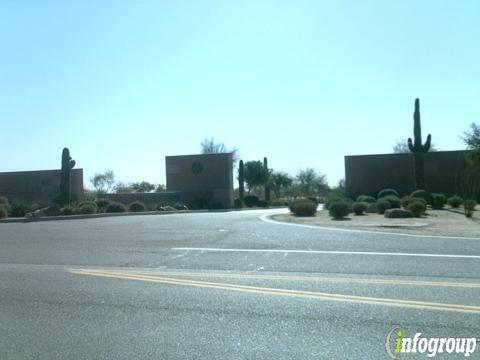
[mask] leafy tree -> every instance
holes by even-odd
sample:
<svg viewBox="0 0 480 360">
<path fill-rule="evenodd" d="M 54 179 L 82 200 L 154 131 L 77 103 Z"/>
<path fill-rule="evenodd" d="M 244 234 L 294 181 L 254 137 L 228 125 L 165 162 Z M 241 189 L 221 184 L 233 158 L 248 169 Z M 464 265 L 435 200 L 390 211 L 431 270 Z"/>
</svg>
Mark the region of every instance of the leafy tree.
<svg viewBox="0 0 480 360">
<path fill-rule="evenodd" d="M 473 152 L 471 155 L 471 159 L 475 162 L 480 164 L 480 127 L 476 123 L 472 123 L 470 127 L 472 128 L 469 132 L 465 132 L 462 138 L 467 147 L 468 150 L 472 150 Z"/>
<path fill-rule="evenodd" d="M 321 194 L 327 192 L 329 188 L 326 177 L 325 175 L 318 173 L 312 168 L 308 168 L 303 170 L 300 170 L 296 177 L 296 181 L 299 186 L 299 189 L 302 194 L 306 196 Z"/>
<path fill-rule="evenodd" d="M 165 192 L 166 190 L 166 186 L 163 184 L 158 184 L 155 190 L 155 192 Z"/>
<path fill-rule="evenodd" d="M 155 185 L 150 183 L 146 181 L 142 181 L 142 182 L 133 183 L 130 185 L 134 192 L 149 192 L 153 191 L 156 187 Z"/>
<path fill-rule="evenodd" d="M 90 181 L 94 187 L 97 193 L 108 193 L 113 187 L 115 183 L 115 178 L 114 174 L 112 170 L 107 170 L 103 173 L 95 173 L 94 177 L 90 179 Z"/>
<path fill-rule="evenodd" d="M 264 185 L 268 179 L 266 172 L 264 171 L 264 167 L 263 162 L 259 161 L 249 161 L 244 164 L 244 180 L 248 187 L 248 194 L 255 187 Z"/>
<path fill-rule="evenodd" d="M 292 186 L 293 182 L 293 178 L 288 174 L 284 172 L 281 172 L 273 171 L 270 176 L 270 184 L 272 189 L 274 193 L 277 198 L 280 196 L 281 192 L 287 189 Z"/>
<path fill-rule="evenodd" d="M 114 191 L 117 193 L 132 193 L 133 191 L 133 190 L 130 184 L 119 182 L 114 187 Z"/>
<path fill-rule="evenodd" d="M 224 143 L 218 142 L 215 141 L 214 137 L 206 138 L 200 143 L 201 147 L 201 154 L 224 153 L 232 153 L 232 159 L 234 167 L 235 167 L 239 159 L 239 153 L 237 148 L 228 149 Z"/>
</svg>

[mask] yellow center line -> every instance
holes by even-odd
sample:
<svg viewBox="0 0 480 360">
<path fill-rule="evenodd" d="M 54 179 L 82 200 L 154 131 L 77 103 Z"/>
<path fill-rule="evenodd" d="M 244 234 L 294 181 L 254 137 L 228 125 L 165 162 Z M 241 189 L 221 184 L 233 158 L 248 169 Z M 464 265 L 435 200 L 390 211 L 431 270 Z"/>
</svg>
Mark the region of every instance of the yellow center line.
<svg viewBox="0 0 480 360">
<path fill-rule="evenodd" d="M 197 277 L 210 277 L 242 279 L 246 280 L 251 279 L 274 280 L 299 281 L 312 282 L 333 282 L 369 284 L 396 285 L 427 286 L 462 288 L 480 288 L 480 283 L 458 282 L 459 283 L 452 282 L 434 281 L 383 279 L 369 279 L 341 277 L 324 277 L 302 276 L 288 275 L 290 276 L 274 275 L 242 274 L 212 273 L 176 272 L 170 272 L 136 271 L 135 274 L 170 276 Z"/>
<path fill-rule="evenodd" d="M 111 278 L 134 280 L 157 283 L 216 289 L 262 294 L 285 296 L 303 298 L 313 298 L 334 301 L 338 301 L 378 305 L 402 307 L 407 308 L 424 309 L 446 311 L 468 313 L 480 314 L 480 307 L 467 305 L 439 303 L 396 299 L 380 298 L 351 295 L 305 291 L 286 289 L 270 288 L 231 284 L 180 279 L 158 276 L 139 275 L 118 271 L 90 270 L 72 270 L 73 274 L 96 276 Z"/>
</svg>

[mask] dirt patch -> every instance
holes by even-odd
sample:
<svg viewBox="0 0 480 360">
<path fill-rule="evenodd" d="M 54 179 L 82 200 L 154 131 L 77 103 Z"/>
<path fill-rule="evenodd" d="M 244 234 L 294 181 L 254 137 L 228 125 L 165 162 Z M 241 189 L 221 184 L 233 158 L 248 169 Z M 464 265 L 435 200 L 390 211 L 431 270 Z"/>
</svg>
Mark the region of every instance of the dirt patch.
<svg viewBox="0 0 480 360">
<path fill-rule="evenodd" d="M 357 216 L 351 213 L 347 219 L 341 220 L 333 220 L 328 214 L 328 210 L 320 210 L 315 217 L 297 217 L 291 214 L 282 214 L 271 216 L 274 220 L 315 226 L 375 231 L 423 235 L 451 236 L 458 237 L 466 237 L 475 238 L 480 240 L 480 219 L 477 211 L 473 218 L 466 218 L 462 212 L 454 210 L 428 210 L 426 215 L 422 218 L 388 219 L 383 216 L 378 214 L 368 214 Z"/>
</svg>

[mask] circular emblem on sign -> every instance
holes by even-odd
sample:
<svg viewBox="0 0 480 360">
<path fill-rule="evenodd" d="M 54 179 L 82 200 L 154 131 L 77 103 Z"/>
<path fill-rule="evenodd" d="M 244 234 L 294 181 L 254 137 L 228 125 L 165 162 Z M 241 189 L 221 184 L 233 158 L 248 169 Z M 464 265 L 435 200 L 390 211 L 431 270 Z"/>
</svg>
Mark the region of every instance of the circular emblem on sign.
<svg viewBox="0 0 480 360">
<path fill-rule="evenodd" d="M 196 161 L 192 163 L 191 169 L 194 174 L 200 174 L 203 170 L 203 166 L 200 162 Z"/>
</svg>

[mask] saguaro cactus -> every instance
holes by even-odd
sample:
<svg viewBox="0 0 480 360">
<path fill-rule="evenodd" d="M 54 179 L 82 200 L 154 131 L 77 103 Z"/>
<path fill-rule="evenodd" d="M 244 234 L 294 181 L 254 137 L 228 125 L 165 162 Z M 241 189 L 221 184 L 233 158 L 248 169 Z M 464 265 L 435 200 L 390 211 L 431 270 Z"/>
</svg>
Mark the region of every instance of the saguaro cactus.
<svg viewBox="0 0 480 360">
<path fill-rule="evenodd" d="M 244 207 L 243 206 L 244 202 L 244 194 L 245 190 L 244 185 L 244 164 L 243 160 L 240 160 L 238 173 L 239 189 L 239 196 L 240 206 Z"/>
<path fill-rule="evenodd" d="M 62 152 L 62 163 L 61 167 L 60 188 L 59 204 L 63 206 L 70 203 L 71 191 L 71 169 L 73 169 L 75 165 L 75 161 L 70 157 L 69 148 L 64 148 Z"/>
<path fill-rule="evenodd" d="M 414 124 L 414 141 L 410 137 L 408 140 L 408 146 L 410 150 L 414 155 L 415 171 L 416 189 L 424 189 L 425 185 L 424 178 L 424 153 L 428 152 L 430 148 L 431 144 L 431 134 L 428 135 L 425 144 L 422 144 L 421 128 L 420 117 L 420 107 L 419 98 L 415 99 Z"/>
<path fill-rule="evenodd" d="M 265 181 L 264 191 L 265 193 L 265 200 L 268 204 L 269 203 L 271 199 L 270 182 L 270 175 L 268 167 L 268 162 L 267 157 L 264 157 L 264 163 Z"/>
</svg>

